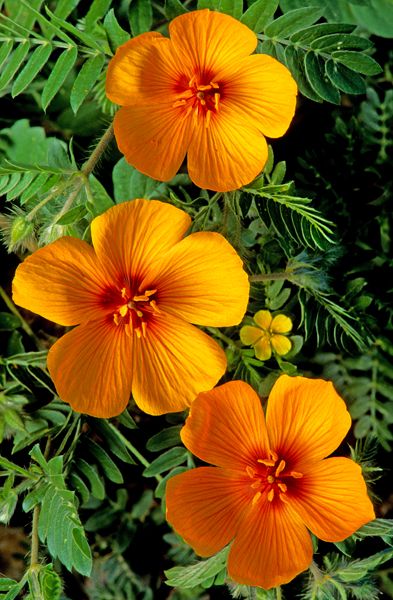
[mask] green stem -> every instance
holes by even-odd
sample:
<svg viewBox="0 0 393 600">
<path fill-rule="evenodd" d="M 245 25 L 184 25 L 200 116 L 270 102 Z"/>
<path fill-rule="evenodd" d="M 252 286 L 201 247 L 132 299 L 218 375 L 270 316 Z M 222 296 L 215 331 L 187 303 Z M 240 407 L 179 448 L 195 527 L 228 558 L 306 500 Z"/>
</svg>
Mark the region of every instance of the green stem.
<svg viewBox="0 0 393 600">
<path fill-rule="evenodd" d="M 248 278 L 251 283 L 256 282 L 260 282 L 276 280 L 290 280 L 292 274 L 287 271 L 282 272 L 268 273 L 264 274 L 252 275 Z"/>
<path fill-rule="evenodd" d="M 32 530 L 31 538 L 32 536 L 31 544 L 30 567 L 35 567 L 38 563 L 39 538 L 38 537 L 38 525 L 40 510 L 40 506 L 39 504 L 35 506 L 33 513 Z"/>
<path fill-rule="evenodd" d="M 146 468 L 150 466 L 150 464 L 147 460 L 129 441 L 112 423 L 108 423 L 112 430 L 121 441 L 126 447 L 139 461 Z M 158 482 L 162 481 L 162 477 L 159 475 L 155 475 L 155 477 Z"/>
<path fill-rule="evenodd" d="M 33 331 L 23 317 L 7 294 L 4 289 L 0 285 L 0 295 L 10 312 L 20 319 L 22 328 L 28 336 L 32 338 L 36 344 L 37 348 L 42 349 L 42 345 L 39 339 L 35 335 Z"/>
<path fill-rule="evenodd" d="M 232 347 L 238 348 L 239 347 L 237 343 L 232 339 L 224 334 L 219 330 L 213 327 L 206 327 L 207 331 L 208 331 L 216 337 L 217 337 L 223 341 L 228 345 Z"/>
<path fill-rule="evenodd" d="M 282 592 L 281 587 L 277 587 L 275 591 L 276 591 L 276 600 L 282 600 Z"/>
</svg>

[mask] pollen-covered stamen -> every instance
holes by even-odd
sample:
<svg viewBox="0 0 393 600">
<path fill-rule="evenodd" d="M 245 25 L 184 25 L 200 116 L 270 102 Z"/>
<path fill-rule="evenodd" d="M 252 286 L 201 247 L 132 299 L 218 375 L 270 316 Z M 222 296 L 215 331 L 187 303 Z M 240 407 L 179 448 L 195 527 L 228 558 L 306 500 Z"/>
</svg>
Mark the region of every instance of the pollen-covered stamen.
<svg viewBox="0 0 393 600">
<path fill-rule="evenodd" d="M 212 114 L 219 112 L 220 108 L 221 96 L 220 83 L 213 81 L 203 81 L 197 75 L 193 75 L 188 82 L 188 87 L 186 82 L 178 87 L 183 88 L 177 96 L 177 98 L 173 104 L 174 108 L 180 107 L 186 109 L 186 115 L 193 111 L 195 118 L 203 117 L 205 127 L 209 126 L 211 120 Z"/>
<path fill-rule="evenodd" d="M 137 338 L 146 337 L 148 318 L 153 314 L 157 314 L 161 312 L 154 297 L 157 291 L 156 289 L 142 291 L 138 290 L 137 294 L 131 292 L 128 288 L 123 287 L 120 292 L 120 296 L 124 302 L 118 306 L 117 310 L 113 315 L 113 320 L 116 326 L 123 325 L 125 329 L 126 334 L 131 336 L 135 330 Z"/>
<path fill-rule="evenodd" d="M 252 499 L 252 505 L 255 505 L 263 496 L 268 502 L 272 502 L 277 498 L 284 502 L 288 502 L 287 492 L 293 490 L 294 482 L 292 484 L 291 479 L 294 480 L 302 478 L 303 474 L 299 472 L 287 469 L 286 461 L 278 456 L 276 452 L 270 451 L 268 457 L 257 459 L 254 466 L 246 466 L 246 474 L 252 479 L 251 488 L 255 492 Z"/>
</svg>

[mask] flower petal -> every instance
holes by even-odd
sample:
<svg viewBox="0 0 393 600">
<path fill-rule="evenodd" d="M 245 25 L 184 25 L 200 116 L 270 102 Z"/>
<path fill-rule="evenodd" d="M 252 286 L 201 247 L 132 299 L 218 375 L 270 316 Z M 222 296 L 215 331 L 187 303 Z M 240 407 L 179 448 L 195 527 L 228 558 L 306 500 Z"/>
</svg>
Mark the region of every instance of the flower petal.
<svg viewBox="0 0 393 600">
<path fill-rule="evenodd" d="M 199 394 L 192 404 L 189 416 L 181 432 L 181 437 L 184 444 L 190 451 L 204 461 L 226 468 L 245 471 L 246 467 L 254 463 L 259 458 L 269 456 L 269 448 L 264 416 L 259 397 L 249 385 L 241 381 L 232 381 L 207 392 Z"/>
<path fill-rule="evenodd" d="M 192 325 L 167 313 L 163 313 L 148 320 L 146 336 L 134 341 L 135 352 L 134 357 L 134 377 L 132 390 L 135 401 L 144 412 L 156 415 L 171 412 L 181 411 L 188 407 L 199 392 L 212 388 L 224 373 L 226 368 L 226 357 L 222 349 L 214 340 Z"/>
<path fill-rule="evenodd" d="M 191 224 L 191 219 L 185 212 L 167 203 L 151 200 L 138 199 L 130 202 L 124 202 L 112 208 L 93 220 L 91 227 L 91 231 L 94 248 L 101 263 L 109 273 L 114 282 L 118 282 L 122 286 L 131 278 L 139 284 L 149 271 L 150 265 L 181 239 Z"/>
<path fill-rule="evenodd" d="M 184 159 L 192 136 L 194 123 L 186 111 L 173 107 L 171 103 L 163 103 L 161 104 L 145 104 L 129 107 L 123 107 L 116 113 L 114 121 L 114 130 L 118 148 L 124 155 L 127 161 L 141 172 L 159 181 L 166 181 L 172 179 L 177 172 Z"/>
<path fill-rule="evenodd" d="M 232 540 L 237 530 L 239 522 L 250 501 L 247 483 L 242 478 L 222 469 L 211 467 L 200 467 L 175 476 L 169 479 L 166 490 L 167 520 L 184 540 L 193 547 L 196 553 L 202 556 L 210 556 L 220 550 Z"/>
<path fill-rule="evenodd" d="M 228 575 L 238 583 L 268 589 L 288 582 L 310 565 L 313 552 L 311 538 L 301 520 L 288 504 L 278 500 L 271 502 L 261 500 L 250 511 L 241 523 L 230 551 L 228 561 Z"/>
<path fill-rule="evenodd" d="M 223 105 L 218 113 L 212 113 L 210 121 L 207 127 L 203 120 L 197 121 L 188 152 L 188 169 L 191 180 L 199 187 L 221 192 L 233 190 L 249 183 L 259 174 L 266 162 L 268 154 L 266 140 L 260 132 L 246 121 L 239 119 L 239 114 L 234 110 Z"/>
<path fill-rule="evenodd" d="M 130 398 L 132 373 L 132 342 L 130 337 L 126 336 L 123 329 L 115 326 L 106 320 L 95 322 L 89 322 L 79 326 L 66 334 L 55 343 L 50 350 L 48 356 L 48 369 L 61 399 L 70 404 L 75 411 L 102 418 L 108 418 L 120 414 L 126 407 Z"/>
<path fill-rule="evenodd" d="M 253 319 L 256 324 L 263 329 L 268 330 L 269 330 L 272 322 L 272 316 L 270 311 L 266 310 L 260 310 L 254 315 Z"/>
<path fill-rule="evenodd" d="M 21 264 L 17 268 L 13 282 L 13 299 L 15 303 L 61 325 L 74 325 L 95 318 L 102 318 L 105 313 L 99 304 L 99 298 L 106 284 L 106 280 L 93 249 L 85 242 L 76 238 L 64 237 L 35 252 Z"/>
<path fill-rule="evenodd" d="M 201 74 L 210 74 L 213 80 L 218 71 L 227 67 L 242 58 L 251 54 L 257 46 L 257 37 L 249 28 L 230 16 L 222 13 L 205 10 L 200 10 L 184 14 L 172 20 L 169 26 L 170 37 L 175 50 L 179 57 L 190 57 L 195 71 Z"/>
<path fill-rule="evenodd" d="M 117 48 L 115 55 L 109 62 L 106 79 L 106 94 L 111 101 L 120 105 L 130 105 L 139 100 L 151 99 L 151 96 L 158 92 L 164 94 L 167 89 L 166 72 L 159 72 L 157 62 L 161 47 L 165 48 L 170 45 L 170 41 L 157 32 L 148 32 L 139 35 Z"/>
<path fill-rule="evenodd" d="M 332 542 L 340 541 L 351 535 L 360 527 L 375 518 L 373 507 L 368 495 L 360 466 L 350 459 L 338 457 L 324 460 L 316 464 L 306 472 L 296 488 L 296 496 L 290 498 L 291 504 L 309 529 L 319 538 L 325 541 Z"/>
<path fill-rule="evenodd" d="M 222 75 L 225 82 L 222 104 L 228 104 L 237 113 L 239 118 L 245 118 L 265 135 L 274 138 L 281 137 L 287 130 L 295 113 L 296 103 L 297 86 L 288 69 L 275 59 L 267 55 L 257 54 L 246 58 L 236 65 L 235 73 L 228 68 Z"/>
<path fill-rule="evenodd" d="M 289 333 L 292 329 L 293 324 L 291 319 L 287 316 L 283 314 L 279 314 L 274 317 L 271 323 L 271 331 L 275 333 Z"/>
<path fill-rule="evenodd" d="M 240 333 L 240 339 L 244 345 L 255 345 L 259 339 L 263 336 L 265 336 L 265 332 L 258 328 L 246 325 L 241 328 Z"/>
<path fill-rule="evenodd" d="M 331 383 L 318 379 L 312 379 L 282 375 L 275 383 L 269 397 L 266 420 L 272 448 L 294 468 L 296 464 L 317 461 L 331 454 L 341 442 L 350 427 L 351 419 L 344 402 L 339 396 Z"/>
<path fill-rule="evenodd" d="M 271 345 L 275 351 L 279 356 L 283 356 L 287 354 L 290 350 L 292 346 L 290 339 L 282 335 L 278 334 L 278 335 L 274 334 L 271 338 Z"/>
<path fill-rule="evenodd" d="M 160 309 L 178 316 L 190 322 L 202 325 L 219 327 L 236 325 L 240 322 L 247 308 L 249 293 L 249 282 L 240 257 L 223 236 L 212 232 L 199 232 L 186 237 L 169 250 L 151 272 L 146 280 L 141 285 L 142 289 L 153 287 L 158 289 L 157 301 Z"/>
<path fill-rule="evenodd" d="M 265 334 L 254 346 L 254 350 L 256 358 L 263 361 L 270 359 L 272 353 L 271 348 L 271 340 L 269 336 Z"/>
</svg>

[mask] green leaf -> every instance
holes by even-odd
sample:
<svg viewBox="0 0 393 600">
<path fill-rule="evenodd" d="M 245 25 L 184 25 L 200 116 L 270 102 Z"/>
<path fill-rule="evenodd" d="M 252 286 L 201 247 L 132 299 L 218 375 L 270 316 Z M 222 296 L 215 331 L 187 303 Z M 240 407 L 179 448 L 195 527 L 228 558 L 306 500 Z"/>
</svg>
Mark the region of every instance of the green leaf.
<svg viewBox="0 0 393 600">
<path fill-rule="evenodd" d="M 355 532 L 354 536 L 357 538 L 362 538 L 370 536 L 381 536 L 379 537 L 388 536 L 393 536 L 393 519 L 386 519 L 378 518 L 363 526 Z"/>
<path fill-rule="evenodd" d="M 354 51 L 336 51 L 332 53 L 332 59 L 341 63 L 356 72 L 371 76 L 376 75 L 382 72 L 381 66 L 371 57 L 362 53 Z"/>
<path fill-rule="evenodd" d="M 104 16 L 108 10 L 113 0 L 93 0 L 87 13 L 85 17 L 85 22 L 86 30 L 90 29 L 94 26 L 96 22 Z"/>
<path fill-rule="evenodd" d="M 87 59 L 82 66 L 76 78 L 71 91 L 70 102 L 73 112 L 76 113 L 97 80 L 101 72 L 105 62 L 105 58 L 103 54 L 97 54 L 97 55 Z"/>
<path fill-rule="evenodd" d="M 101 214 L 114 205 L 113 201 L 100 181 L 92 174 L 89 177 L 89 183 L 92 193 L 93 201 L 88 200 L 86 203 L 86 207 L 88 211 L 93 217 L 97 216 Z"/>
<path fill-rule="evenodd" d="M 0 312 L 0 331 L 11 331 L 20 327 L 21 323 L 20 319 L 17 316 L 10 313 L 4 312 Z"/>
<path fill-rule="evenodd" d="M 184 14 L 188 12 L 184 7 L 181 1 L 179 0 L 165 0 L 165 15 L 168 20 L 170 20 L 182 14 Z"/>
<path fill-rule="evenodd" d="M 102 501 L 105 497 L 105 488 L 101 478 L 100 477 L 95 466 L 88 463 L 83 459 L 79 458 L 76 463 L 78 470 L 86 477 L 90 484 L 91 488 L 91 492 L 94 497 Z"/>
<path fill-rule="evenodd" d="M 8 40 L 4 42 L 3 42 L 0 48 L 0 70 L 3 66 L 3 65 L 7 59 L 12 50 L 14 44 L 13 40 Z"/>
<path fill-rule="evenodd" d="M 292 43 L 296 43 L 301 45 L 310 44 L 311 48 L 315 42 L 316 45 L 319 39 L 336 38 L 342 39 L 345 36 L 342 34 L 350 34 L 354 29 L 354 25 L 349 24 L 319 23 L 295 32 L 290 38 Z M 370 42 L 364 38 L 362 38 L 366 44 L 366 48 L 370 46 Z M 346 37 L 354 37 L 349 35 Z"/>
<path fill-rule="evenodd" d="M 130 8 L 129 15 L 129 20 L 132 34 L 135 36 L 150 30 L 153 22 L 153 16 L 152 9 L 151 0 L 133 0 Z"/>
<path fill-rule="evenodd" d="M 148 440 L 146 445 L 146 449 L 154 452 L 171 447 L 180 443 L 180 432 L 182 425 L 169 427 L 163 430 L 153 436 Z"/>
<path fill-rule="evenodd" d="M 106 443 L 111 452 L 117 457 L 121 460 L 129 464 L 136 464 L 134 460 L 124 445 L 119 439 L 116 434 L 113 430 L 111 425 L 102 419 L 93 419 L 94 427 Z"/>
<path fill-rule="evenodd" d="M 48 61 L 53 49 L 52 45 L 50 43 L 46 43 L 37 47 L 31 55 L 28 61 L 18 75 L 13 84 L 11 92 L 12 98 L 23 92 L 34 79 Z"/>
<path fill-rule="evenodd" d="M 97 459 L 98 463 L 101 467 L 105 474 L 109 479 L 115 483 L 123 483 L 123 477 L 121 472 L 117 466 L 104 449 L 92 440 L 88 440 L 87 447 L 90 453 Z"/>
<path fill-rule="evenodd" d="M 344 33 L 336 33 L 338 34 L 324 35 L 310 42 L 310 46 L 312 49 L 319 50 L 326 52 L 332 52 L 345 49 L 352 50 L 365 50 L 372 47 L 372 43 L 366 38 L 355 35 L 352 35 Z M 321 25 L 314 27 L 323 27 Z"/>
<path fill-rule="evenodd" d="M 363 79 L 359 74 L 348 68 L 345 65 L 337 63 L 331 59 L 326 62 L 325 69 L 327 75 L 332 84 L 344 92 L 350 94 L 363 94 L 366 90 L 366 85 Z"/>
<path fill-rule="evenodd" d="M 71 46 L 61 54 L 51 72 L 42 92 L 42 107 L 45 112 L 49 104 L 63 84 L 67 76 L 75 64 L 78 54 L 77 46 Z"/>
<path fill-rule="evenodd" d="M 163 192 L 167 189 L 165 184 L 157 181 L 141 173 L 126 162 L 123 157 L 115 166 L 112 173 L 114 189 L 114 199 L 118 203 L 138 198 L 148 198 L 161 197 L 165 194 Z"/>
<path fill-rule="evenodd" d="M 86 210 L 85 206 L 79 205 L 72 208 L 59 218 L 56 222 L 57 225 L 66 225 L 73 224 L 78 222 L 86 216 Z"/>
<path fill-rule="evenodd" d="M 325 72 L 325 67 L 324 60 L 319 56 L 312 52 L 308 52 L 305 56 L 304 63 L 306 76 L 311 86 L 314 90 L 322 99 L 335 104 L 340 104 L 340 94 L 336 88 L 328 78 Z"/>
<path fill-rule="evenodd" d="M 8 591 L 9 589 L 18 584 L 18 582 L 12 579 L 8 578 L 1 578 L 0 581 L 0 592 Z"/>
<path fill-rule="evenodd" d="M 179 447 L 176 447 L 169 450 L 161 455 L 150 464 L 142 473 L 144 477 L 151 477 L 159 474 L 183 463 L 187 456 L 187 449 Z"/>
<path fill-rule="evenodd" d="M 73 565 L 76 570 L 83 575 L 88 576 L 90 575 L 92 568 L 92 559 L 90 547 L 84 533 L 82 528 L 73 528 L 72 531 L 73 544 L 72 551 L 72 557 Z"/>
<path fill-rule="evenodd" d="M 291 72 L 296 80 L 300 91 L 303 95 L 312 100 L 318 102 L 322 102 L 322 100 L 318 94 L 314 90 L 311 86 L 307 77 L 304 66 L 304 55 L 303 51 L 297 49 L 293 46 L 287 46 L 285 50 L 285 62 Z"/>
<path fill-rule="evenodd" d="M 225 566 L 229 550 L 228 546 L 214 556 L 208 559 L 186 567 L 180 566 L 174 567 L 164 572 L 167 578 L 166 584 L 173 587 L 186 588 L 192 588 L 202 584 L 206 580 L 218 574 L 223 568 Z"/>
<path fill-rule="evenodd" d="M 319 7 L 308 7 L 306 8 L 300 8 L 288 12 L 268 25 L 265 30 L 265 34 L 270 38 L 285 38 L 306 27 L 310 26 L 322 16 L 323 10 Z"/>
<path fill-rule="evenodd" d="M 13 78 L 16 73 L 20 67 L 29 51 L 30 46 L 29 42 L 24 41 L 18 45 L 11 55 L 6 65 L 2 71 L 0 78 L 0 91 L 4 89 Z"/>
<path fill-rule="evenodd" d="M 265 26 L 269 23 L 275 12 L 278 6 L 278 0 L 257 0 L 252 3 L 241 17 L 240 21 L 254 31 L 258 33 L 264 30 Z"/>
<path fill-rule="evenodd" d="M 41 568 L 39 572 L 39 577 L 41 592 L 43 596 L 42 600 L 60 600 L 61 596 L 62 587 L 62 583 L 61 579 L 58 574 L 54 570 L 51 563 Z"/>
<path fill-rule="evenodd" d="M 103 23 L 113 50 L 115 50 L 130 39 L 130 34 L 121 27 L 118 22 L 113 8 L 106 15 Z"/>
<path fill-rule="evenodd" d="M 239 20 L 243 11 L 243 0 L 219 0 L 218 5 L 218 10 L 223 13 L 230 15 Z"/>
</svg>

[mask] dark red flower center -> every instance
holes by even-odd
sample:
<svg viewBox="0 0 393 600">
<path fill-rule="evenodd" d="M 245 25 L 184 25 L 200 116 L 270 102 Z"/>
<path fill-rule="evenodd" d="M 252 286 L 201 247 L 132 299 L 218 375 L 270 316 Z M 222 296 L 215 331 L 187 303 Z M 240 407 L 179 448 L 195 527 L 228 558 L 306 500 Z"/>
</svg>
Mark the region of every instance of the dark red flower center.
<svg viewBox="0 0 393 600">
<path fill-rule="evenodd" d="M 256 491 L 252 501 L 253 505 L 260 500 L 264 495 L 270 503 L 275 499 L 279 499 L 285 502 L 288 500 L 286 495 L 288 488 L 293 487 L 294 481 L 303 477 L 302 473 L 289 469 L 285 460 L 278 457 L 277 452 L 271 451 L 269 458 L 257 459 L 255 466 L 246 467 L 247 475 L 252 479 L 251 488 Z"/>
<path fill-rule="evenodd" d="M 220 104 L 222 93 L 219 83 L 195 75 L 187 82 L 182 82 L 175 88 L 178 93 L 178 98 L 173 105 L 175 107 L 181 107 L 186 109 L 186 114 L 193 112 L 196 117 L 202 116 L 205 120 L 205 126 L 208 127 L 212 113 L 218 113 L 220 108 Z"/>
<path fill-rule="evenodd" d="M 116 326 L 123 326 L 127 335 L 132 335 L 135 330 L 137 337 L 145 337 L 148 321 L 151 315 L 161 313 L 157 306 L 156 295 L 157 289 L 147 290 L 135 294 L 126 287 L 123 287 L 120 292 L 116 308 L 113 314 L 113 320 Z"/>
</svg>

